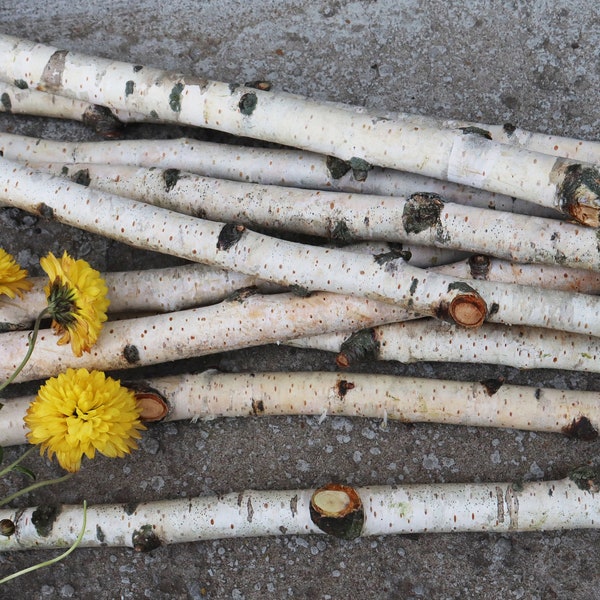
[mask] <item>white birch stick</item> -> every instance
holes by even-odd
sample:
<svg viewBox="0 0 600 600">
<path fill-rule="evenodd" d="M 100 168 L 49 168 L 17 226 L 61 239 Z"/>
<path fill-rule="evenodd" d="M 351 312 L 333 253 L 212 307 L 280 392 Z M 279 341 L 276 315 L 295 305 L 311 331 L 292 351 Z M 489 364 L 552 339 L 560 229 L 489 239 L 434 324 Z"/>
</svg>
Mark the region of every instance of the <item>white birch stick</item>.
<svg viewBox="0 0 600 600">
<path fill-rule="evenodd" d="M 310 290 L 316 289 L 367 297 L 400 305 L 418 313 L 454 321 L 465 326 L 478 326 L 486 319 L 492 322 L 543 327 L 576 333 L 600 335 L 600 299 L 595 296 L 476 280 L 468 284 L 411 267 L 399 259 L 380 264 L 372 258 L 355 253 L 320 248 L 277 240 L 229 225 L 205 221 L 68 183 L 58 177 L 36 172 L 0 158 L 0 198 L 19 208 L 140 247 L 235 270 L 285 285 L 298 285 Z M 471 287 L 478 289 L 489 304 L 476 294 L 471 294 Z"/>
<path fill-rule="evenodd" d="M 373 257 L 340 250 L 328 249 L 280 240 L 255 233 L 243 227 L 199 219 L 87 188 L 47 174 L 37 172 L 0 157 L 0 199 L 13 206 L 136 246 L 261 277 L 266 280 L 280 284 L 367 297 L 400 305 L 425 314 L 451 319 L 467 326 L 478 326 L 483 322 L 486 312 L 485 302 L 461 283 L 408 265 L 401 259 L 380 264 Z"/>
<path fill-rule="evenodd" d="M 397 119 L 419 127 L 455 129 L 476 129 L 488 134 L 496 142 L 514 146 L 549 155 L 565 157 L 596 164 L 600 162 L 600 142 L 525 130 L 508 123 L 501 125 L 454 119 L 444 119 L 433 116 L 401 112 L 387 112 L 379 116 L 384 118 Z M 364 107 L 352 107 L 357 112 L 366 112 Z"/>
<path fill-rule="evenodd" d="M 22 89 L 4 82 L 0 82 L 0 112 L 76 120 L 91 128 L 99 134 L 109 139 L 119 137 L 123 126 L 121 122 L 108 108 L 83 101 L 29 89 Z"/>
<path fill-rule="evenodd" d="M 168 121 L 199 126 L 283 144 L 359 162 L 414 172 L 528 200 L 552 208 L 556 208 L 585 224 L 597 227 L 600 190 L 597 183 L 600 173 L 591 165 L 496 143 L 480 135 L 451 130 L 411 127 L 400 121 L 377 119 L 377 115 L 353 113 L 337 107 L 286 94 L 233 85 L 107 59 L 95 58 L 2 34 L 0 38 L 0 79 L 40 89 L 118 109 L 130 110 Z"/>
<path fill-rule="evenodd" d="M 239 223 L 252 227 L 263 227 L 277 231 L 290 231 L 345 241 L 356 240 L 383 240 L 391 242 L 405 242 L 490 255 L 519 263 L 559 264 L 566 267 L 596 270 L 600 269 L 600 251 L 596 230 L 558 220 L 527 216 L 445 202 L 438 196 L 418 193 L 406 198 L 317 191 L 278 186 L 269 186 L 210 178 L 173 170 L 121 167 L 117 170 L 107 165 L 76 164 L 67 166 L 60 164 L 38 165 L 43 171 L 65 176 L 96 189 L 141 201 L 167 209 L 208 219 Z"/>
<path fill-rule="evenodd" d="M 512 197 L 492 193 L 462 185 L 395 170 L 375 167 L 356 179 L 348 163 L 339 171 L 329 157 L 314 153 L 285 149 L 266 149 L 208 142 L 184 138 L 173 140 L 131 140 L 96 142 L 68 142 L 35 138 L 0 132 L 0 150 L 7 159 L 25 162 L 103 163 L 115 166 L 124 165 L 167 169 L 174 168 L 206 176 L 235 181 L 247 181 L 269 185 L 279 185 L 309 189 L 333 190 L 380 195 L 404 196 L 420 191 L 440 194 L 450 202 L 550 218 L 560 218 L 561 212 Z"/>
<path fill-rule="evenodd" d="M 476 331 L 466 331 L 428 319 L 423 319 L 383 325 L 354 335 L 350 332 L 337 332 L 286 341 L 288 345 L 340 353 L 338 360 L 339 366 L 348 366 L 359 360 L 393 360 L 405 363 L 429 361 L 503 365 L 523 369 L 558 369 L 600 373 L 600 340 L 597 336 L 561 332 L 533 327 L 506 326 L 487 323 Z"/>
<path fill-rule="evenodd" d="M 263 491 L 249 490 L 221 495 L 129 504 L 87 506 L 87 526 L 80 547 L 119 546 L 132 547 L 139 551 L 149 551 L 161 545 L 223 538 L 328 533 L 347 539 L 363 536 L 411 533 L 544 531 L 566 529 L 594 529 L 600 526 L 600 497 L 597 485 L 597 474 L 590 469 L 580 468 L 563 480 L 518 483 L 424 484 L 351 488 L 347 486 L 331 484 L 315 489 L 280 491 Z M 0 551 L 67 547 L 73 543 L 82 527 L 82 506 L 62 504 L 53 511 L 44 505 L 25 509 L 0 509 L 0 518 L 12 520 L 16 528 L 14 535 L 0 539 Z"/>
<path fill-rule="evenodd" d="M 398 119 L 422 127 L 455 129 L 474 128 L 488 132 L 495 141 L 551 155 L 577 159 L 584 162 L 600 163 L 600 142 L 573 138 L 524 130 L 508 123 L 499 125 L 452 119 L 442 119 L 431 116 L 401 112 L 383 114 L 387 118 Z M 58 95 L 31 89 L 23 89 L 0 81 L 0 111 L 81 121 L 86 125 L 91 106 L 93 113 L 97 107 L 82 101 L 77 101 Z M 150 117 L 128 111 L 117 111 L 116 115 L 122 124 L 154 120 Z M 364 107 L 351 107 L 359 113 L 367 111 Z M 344 104 L 331 103 L 344 108 Z"/>
<path fill-rule="evenodd" d="M 106 324 L 92 350 L 77 359 L 68 345 L 58 346 L 54 335 L 50 329 L 40 331 L 32 356 L 15 381 L 23 381 L 41 379 L 56 375 L 68 367 L 107 370 L 123 369 L 165 362 L 240 348 L 284 341 L 291 338 L 339 330 L 354 330 L 385 323 L 408 319 L 415 316 L 405 310 L 388 304 L 326 293 L 316 293 L 307 298 L 288 294 L 243 297 L 239 300 L 230 300 L 217 305 L 160 315 L 115 321 Z M 14 371 L 27 351 L 29 331 L 11 331 L 0 334 L 0 381 L 6 380 Z"/>
<path fill-rule="evenodd" d="M 169 312 L 213 304 L 222 301 L 241 288 L 255 287 L 258 293 L 269 293 L 290 291 L 284 287 L 266 282 L 257 277 L 195 263 L 174 267 L 131 271 L 108 272 L 100 274 L 107 284 L 110 303 L 107 313 L 114 315 Z M 6 296 L 0 296 L 0 332 L 30 328 L 38 315 L 47 303 L 43 288 L 48 282 L 48 277 L 31 277 L 32 289 L 22 298 L 11 299 Z M 420 246 L 404 245 L 399 249 L 384 243 L 376 244 L 359 244 L 347 246 L 345 250 L 379 255 L 393 252 L 417 267 L 428 267 L 458 260 L 463 257 L 465 253 Z"/>
<path fill-rule="evenodd" d="M 474 255 L 466 259 L 432 268 L 435 272 L 448 274 L 455 277 L 469 279 L 480 279 L 502 283 L 513 283 L 528 286 L 536 286 L 542 288 L 577 292 L 585 294 L 600 295 L 600 271 L 594 270 L 564 268 L 557 265 L 520 264 L 482 255 Z"/>
<path fill-rule="evenodd" d="M 572 138 L 524 130 L 507 123 L 503 125 L 497 125 L 451 119 L 442 119 L 431 116 L 397 112 L 384 115 L 388 118 L 399 119 L 420 126 L 454 129 L 465 128 L 476 128 L 488 132 L 495 141 L 551 155 L 572 158 L 585 162 L 600 163 L 600 142 Z M 58 95 L 31 89 L 22 89 L 0 81 L 0 111 L 15 113 L 75 120 L 90 125 L 88 121 L 90 110 L 94 114 L 98 107 L 82 101 L 77 101 Z M 154 120 L 143 115 L 126 111 L 116 111 L 115 115 L 121 123 L 130 123 Z M 357 112 L 365 112 L 365 107 L 354 107 Z"/>
<path fill-rule="evenodd" d="M 585 440 L 597 439 L 600 426 L 599 392 L 568 391 L 502 384 L 498 381 L 482 382 L 465 382 L 355 373 L 309 372 L 236 373 L 226 374 L 210 370 L 200 373 L 148 379 L 142 382 L 122 382 L 129 388 L 142 391 L 142 398 L 154 395 L 154 403 L 166 402 L 166 416 L 161 421 L 209 419 L 230 417 L 299 415 L 336 416 L 375 418 L 413 423 L 424 422 L 483 427 L 497 427 L 559 433 Z M 26 428 L 23 419 L 33 396 L 5 400 L 0 423 L 0 447 L 26 443 Z M 145 419 L 146 413 L 142 410 L 141 418 Z"/>
<path fill-rule="evenodd" d="M 286 291 L 282 287 L 267 283 L 256 277 L 195 263 L 175 267 L 134 271 L 109 272 L 101 274 L 107 285 L 110 304 L 107 311 L 111 314 L 154 313 L 165 313 L 219 303 L 241 288 L 256 287 L 257 292 L 264 293 Z M 0 331 L 7 331 L 31 327 L 37 316 L 48 303 L 43 288 L 49 282 L 47 277 L 29 278 L 33 285 L 32 289 L 21 299 L 17 298 L 0 297 Z"/>
</svg>

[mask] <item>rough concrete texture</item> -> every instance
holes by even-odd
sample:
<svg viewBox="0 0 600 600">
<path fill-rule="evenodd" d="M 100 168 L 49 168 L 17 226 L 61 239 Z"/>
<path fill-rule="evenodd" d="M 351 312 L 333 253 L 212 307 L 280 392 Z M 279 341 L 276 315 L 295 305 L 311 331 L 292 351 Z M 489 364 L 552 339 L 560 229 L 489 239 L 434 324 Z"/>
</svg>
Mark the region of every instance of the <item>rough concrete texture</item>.
<svg viewBox="0 0 600 600">
<path fill-rule="evenodd" d="M 277 89 L 384 110 L 399 109 L 443 117 L 515 124 L 538 131 L 594 139 L 600 125 L 598 108 L 600 12 L 597 2 L 524 2 L 392 1 L 274 2 L 108 1 L 96 4 L 59 1 L 17 3 L 0 1 L 0 30 L 71 49 L 238 82 L 267 78 Z M 0 589 L 0 598 L 195 599 L 315 598 L 450 599 L 592 599 L 600 597 L 599 536 L 595 530 L 517 534 L 429 534 L 359 539 L 349 542 L 321 536 L 217 540 L 162 547 L 145 555 L 121 548 L 80 549 L 59 565 L 32 573 Z M 379 420 L 328 418 L 246 418 L 160 425 L 148 429 L 139 450 L 124 460 L 95 459 L 63 487 L 42 489 L 18 501 L 22 505 L 53 501 L 125 502 L 238 491 L 249 487 L 269 489 L 318 486 L 332 479 L 355 485 L 388 483 L 498 481 L 562 478 L 575 464 L 598 463 L 599 442 L 570 441 L 560 435 L 501 430 L 390 423 L 385 430 Z M 103 270 L 172 264 L 170 259 L 139 251 L 10 209 L 0 209 L 0 243 L 36 274 L 41 255 L 66 249 Z M 466 366 L 439 364 L 363 363 L 356 370 L 477 380 L 501 375 L 509 382 L 579 389 L 598 389 L 598 377 L 566 372 L 523 372 L 491 365 Z M 179 372 L 211 365 L 223 370 L 335 370 L 332 354 L 270 347 L 201 358 L 144 371 L 154 373 Z M 0 115 L 1 130 L 59 139 L 97 139 L 79 124 Z M 0 555 L 0 574 L 7 574 L 58 553 L 28 552 Z M 205 135 L 191 130 L 131 127 L 126 137 Z M 60 474 L 59 467 L 39 458 L 28 461 L 41 477 Z M 15 476 L 2 483 L 7 494 L 22 482 Z M 9 460 L 24 450 L 18 448 L 7 451 Z"/>
</svg>

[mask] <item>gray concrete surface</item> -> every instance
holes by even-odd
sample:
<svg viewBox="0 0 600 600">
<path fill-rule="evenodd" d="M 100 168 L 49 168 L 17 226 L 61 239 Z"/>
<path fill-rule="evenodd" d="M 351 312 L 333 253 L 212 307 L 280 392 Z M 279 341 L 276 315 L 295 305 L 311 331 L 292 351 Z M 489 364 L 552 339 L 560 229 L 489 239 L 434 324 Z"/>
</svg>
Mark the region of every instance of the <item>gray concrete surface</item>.
<svg viewBox="0 0 600 600">
<path fill-rule="evenodd" d="M 599 128 L 600 12 L 597 2 L 367 1 L 301 2 L 297 0 L 192 2 L 188 0 L 86 3 L 64 2 L 0 2 L 0 30 L 75 50 L 199 74 L 226 81 L 271 80 L 278 89 L 385 110 L 399 109 L 451 118 L 466 118 L 498 123 L 509 121 L 532 130 L 595 139 Z M 36 572 L 0 588 L 0 598 L 195 599 L 305 598 L 310 599 L 561 599 L 592 600 L 600 597 L 599 534 L 593 530 L 522 534 L 431 534 L 360 539 L 350 542 L 317 536 L 208 541 L 160 548 L 146 555 L 123 549 L 80 549 L 57 566 Z M 140 450 L 124 460 L 95 459 L 64 487 L 41 490 L 19 501 L 23 504 L 51 501 L 127 502 L 260 488 L 314 487 L 333 479 L 357 485 L 412 482 L 449 482 L 561 478 L 575 464 L 598 463 L 599 443 L 574 442 L 557 435 L 499 430 L 390 423 L 386 430 L 375 420 L 289 417 L 170 424 L 153 427 L 145 434 Z M 67 249 L 101 269 L 170 264 L 170 259 L 138 251 L 9 209 L 0 209 L 0 241 L 35 273 L 40 255 Z M 598 389 L 598 377 L 565 372 L 523 372 L 489 365 L 467 366 L 439 364 L 364 363 L 355 370 L 479 380 L 501 375 L 511 382 L 579 389 Z M 214 366 L 224 370 L 336 369 L 331 354 L 270 347 L 202 358 L 148 370 L 163 373 Z M 95 139 L 93 134 L 76 124 L 0 115 L 0 129 L 59 139 Z M 6 574 L 57 553 L 25 552 L 0 555 L 0 574 Z M 126 136 L 177 136 L 190 131 L 132 127 Z M 42 476 L 60 473 L 58 467 L 42 460 L 29 461 Z M 13 478 L 1 484 L 10 492 L 20 482 Z M 10 459 L 23 449 L 7 451 Z"/>
</svg>

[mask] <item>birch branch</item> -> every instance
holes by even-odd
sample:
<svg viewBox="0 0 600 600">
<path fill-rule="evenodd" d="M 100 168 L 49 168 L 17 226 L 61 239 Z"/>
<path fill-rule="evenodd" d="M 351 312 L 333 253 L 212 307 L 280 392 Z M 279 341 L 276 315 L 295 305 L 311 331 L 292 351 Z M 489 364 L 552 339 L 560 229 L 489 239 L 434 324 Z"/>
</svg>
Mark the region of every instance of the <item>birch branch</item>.
<svg viewBox="0 0 600 600">
<path fill-rule="evenodd" d="M 367 171 L 352 170 L 349 163 L 314 153 L 285 149 L 268 149 L 221 144 L 183 138 L 176 140 L 132 140 L 79 143 L 33 138 L 0 132 L 0 149 L 7 159 L 23 162 L 39 163 L 44 162 L 95 163 L 181 170 L 232 181 L 248 181 L 269 185 L 280 185 L 310 189 L 333 190 L 380 195 L 405 196 L 418 191 L 437 193 L 456 203 L 551 218 L 559 218 L 560 212 L 515 198 L 479 190 L 462 185 L 395 170 L 375 167 Z"/>
<path fill-rule="evenodd" d="M 524 148 L 546 154 L 577 159 L 584 162 L 600 163 L 600 142 L 572 138 L 523 130 L 510 124 L 498 125 L 451 119 L 444 119 L 416 114 L 394 112 L 384 115 L 386 118 L 399 119 L 420 127 L 458 129 L 471 128 L 487 132 L 495 141 Z M 111 114 L 107 117 L 106 126 L 100 128 L 88 122 L 89 114 L 97 112 L 98 107 L 82 101 L 77 101 L 58 95 L 31 89 L 21 89 L 13 85 L 0 82 L 0 111 L 15 113 L 75 120 L 94 127 L 98 132 L 109 131 L 115 126 L 116 116 L 121 123 L 129 123 L 154 120 L 128 111 L 117 111 L 115 116 Z M 352 107 L 357 113 L 365 112 L 365 107 Z"/>
<path fill-rule="evenodd" d="M 123 126 L 121 122 L 108 108 L 83 101 L 29 89 L 23 89 L 0 81 L 0 112 L 76 120 L 91 128 L 97 133 L 107 138 L 119 137 Z"/>
<path fill-rule="evenodd" d="M 423 422 L 482 427 L 497 427 L 559 433 L 585 440 L 596 440 L 600 426 L 599 392 L 568 391 L 502 384 L 498 379 L 478 383 L 354 373 L 308 372 L 239 373 L 225 374 L 210 370 L 201 373 L 150 379 L 142 382 L 123 382 L 126 386 L 138 391 L 137 395 L 142 407 L 141 419 L 150 421 L 207 420 L 224 417 L 311 415 L 322 417 L 339 415 L 351 417 L 376 418 L 413 423 Z M 26 429 L 23 419 L 33 396 L 5 400 L 0 423 L 0 446 L 6 446 L 26 443 Z"/>
<path fill-rule="evenodd" d="M 454 320 L 466 326 L 479 326 L 487 315 L 485 301 L 475 294 L 471 294 L 465 284 L 412 267 L 399 259 L 380 264 L 371 256 L 283 241 L 255 233 L 240 226 L 202 220 L 66 182 L 60 178 L 33 171 L 18 164 L 0 158 L 0 198 L 13 206 L 136 246 L 233 270 L 280 284 L 367 297 L 404 306 L 411 310 Z"/>
<path fill-rule="evenodd" d="M 316 293 L 304 298 L 289 294 L 242 297 L 216 305 L 160 315 L 111 322 L 106 324 L 92 350 L 77 359 L 68 346 L 57 346 L 55 336 L 50 329 L 40 331 L 32 356 L 15 381 L 37 380 L 56 375 L 68 367 L 104 370 L 115 370 L 160 363 L 257 345 L 280 342 L 291 338 L 339 330 L 354 330 L 381 324 L 413 318 L 413 314 L 393 305 L 326 293 Z M 7 379 L 14 371 L 27 351 L 30 332 L 12 331 L 0 334 L 0 381 Z"/>
<path fill-rule="evenodd" d="M 326 249 L 278 240 L 257 234 L 238 226 L 205 221 L 65 182 L 59 178 L 31 170 L 0 158 L 0 198 L 21 209 L 52 217 L 61 222 L 140 247 L 234 270 L 285 285 L 297 285 L 310 290 L 316 289 L 367 297 L 400 305 L 424 316 L 431 315 L 467 326 L 479 327 L 485 318 L 491 322 L 534 326 L 600 336 L 600 299 L 594 296 L 477 280 L 468 283 L 411 267 L 400 260 L 379 263 L 371 257 L 344 251 Z M 474 287 L 485 298 L 471 292 Z"/>
<path fill-rule="evenodd" d="M 199 126 L 297 147 L 347 160 L 419 173 L 517 197 L 561 211 L 587 225 L 598 226 L 599 185 L 600 172 L 591 165 L 495 143 L 476 133 L 406 126 L 402 121 L 380 119 L 369 113 L 359 114 L 285 93 L 271 92 L 219 82 L 72 52 L 2 34 L 0 38 L 0 55 L 7 57 L 1 64 L 0 79 L 107 106 L 150 115 L 166 121 Z"/>
<path fill-rule="evenodd" d="M 222 301 L 238 290 L 253 287 L 260 293 L 289 292 L 287 288 L 266 282 L 257 277 L 195 263 L 173 267 L 132 271 L 110 272 L 101 274 L 107 285 L 110 302 L 108 309 L 109 314 L 126 315 L 150 313 L 162 313 L 209 305 Z M 0 295 L 0 332 L 30 328 L 47 302 L 43 289 L 48 281 L 48 277 L 34 277 L 29 279 L 34 287 L 22 298 L 11 299 Z M 399 249 L 384 243 L 376 244 L 359 244 L 347 246 L 345 250 L 375 255 L 388 254 L 402 257 L 413 266 L 424 267 L 459 260 L 465 253 L 422 246 L 404 245 Z"/>
<path fill-rule="evenodd" d="M 485 280 L 502 283 L 511 283 L 528 286 L 536 286 L 542 288 L 567 291 L 572 291 L 584 294 L 596 295 L 600 294 L 600 271 L 592 270 L 566 268 L 556 265 L 518 264 L 482 255 L 474 255 L 466 259 L 432 268 L 436 273 L 442 273 L 459 278 Z"/>
<path fill-rule="evenodd" d="M 296 188 L 227 181 L 171 170 L 77 164 L 69 165 L 39 165 L 43 171 L 70 177 L 74 182 L 83 182 L 90 187 L 171 210 L 208 219 L 239 223 L 252 227 L 262 227 L 277 231 L 291 231 L 340 241 L 361 240 L 383 240 L 391 242 L 404 242 L 491 255 L 515 262 L 526 263 L 559 264 L 566 267 L 596 270 L 600 267 L 600 252 L 596 230 L 552 219 L 546 219 L 508 213 L 445 202 L 436 195 L 417 193 L 406 198 L 301 190 Z"/>
<path fill-rule="evenodd" d="M 135 505 L 106 505 L 88 506 L 86 529 L 80 547 L 125 546 L 140 551 L 150 551 L 162 545 L 223 538 L 326 533 L 346 540 L 362 536 L 411 533 L 544 531 L 563 529 L 596 529 L 600 522 L 600 497 L 598 493 L 598 476 L 591 468 L 583 467 L 573 471 L 568 478 L 552 481 L 517 483 L 423 484 L 353 488 L 338 484 L 329 484 L 317 489 L 278 491 L 246 491 L 214 496 L 139 503 Z M 25 509 L 0 509 L 0 517 L 14 522 L 17 531 L 11 537 L 0 539 L 0 551 L 67 547 L 73 543 L 81 528 L 82 510 L 80 505 L 42 506 Z"/>
<path fill-rule="evenodd" d="M 299 338 L 285 342 L 289 345 L 339 353 L 337 361 L 340 366 L 346 367 L 359 360 L 393 360 L 405 363 L 424 361 L 503 365 L 523 369 L 558 369 L 589 372 L 600 372 L 600 341 L 597 336 L 559 332 L 541 328 L 531 327 L 506 326 L 487 323 L 476 331 L 466 331 L 428 319 L 388 324 L 354 334 L 342 331 L 305 338 Z"/>
</svg>

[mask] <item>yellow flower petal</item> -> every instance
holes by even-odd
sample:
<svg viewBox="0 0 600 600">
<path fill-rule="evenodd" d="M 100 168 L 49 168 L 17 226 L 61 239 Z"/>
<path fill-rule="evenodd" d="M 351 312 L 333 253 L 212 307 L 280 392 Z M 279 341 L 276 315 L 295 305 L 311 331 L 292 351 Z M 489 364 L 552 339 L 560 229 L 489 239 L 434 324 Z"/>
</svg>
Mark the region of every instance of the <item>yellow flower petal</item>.
<svg viewBox="0 0 600 600">
<path fill-rule="evenodd" d="M 83 352 L 88 352 L 96 342 L 102 328 L 102 323 L 107 320 L 106 311 L 110 302 L 106 297 L 108 289 L 99 272 L 91 268 L 87 261 L 74 259 L 65 252 L 59 260 L 51 253 L 40 260 L 40 264 L 49 277 L 49 282 L 44 288 L 48 301 L 48 306 L 52 321 L 52 328 L 59 337 L 58 345 L 70 343 L 75 356 L 81 356 Z"/>
<path fill-rule="evenodd" d="M 82 369 L 69 369 L 58 377 L 49 379 L 40 389 L 36 398 L 31 404 L 24 419 L 30 431 L 26 436 L 31 444 L 39 444 L 41 453 L 47 452 L 50 459 L 55 455 L 60 465 L 69 472 L 80 470 L 82 457 L 94 458 L 96 451 L 110 457 L 122 457 L 137 447 L 136 440 L 141 437 L 139 430 L 145 429 L 139 419 L 139 410 L 134 393 L 100 371 L 90 371 Z"/>
<path fill-rule="evenodd" d="M 28 272 L 20 267 L 16 262 L 13 257 L 4 250 L 0 248 L 0 294 L 8 295 L 11 299 L 18 295 L 21 299 L 23 296 L 23 292 L 29 291 L 32 287 L 32 283 L 26 280 Z"/>
</svg>

